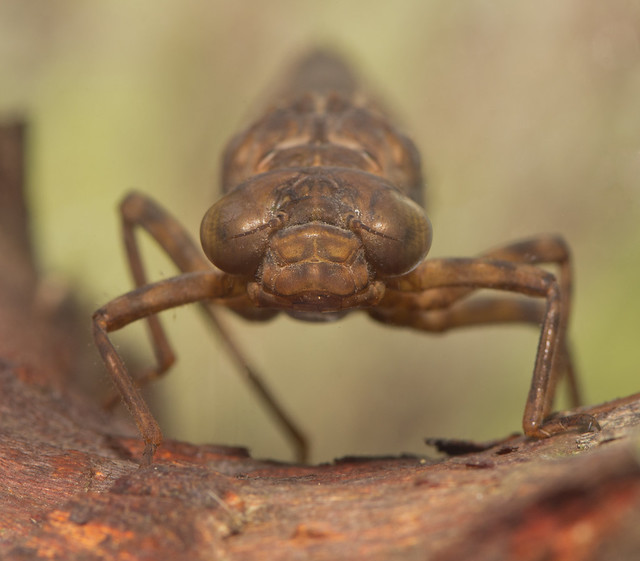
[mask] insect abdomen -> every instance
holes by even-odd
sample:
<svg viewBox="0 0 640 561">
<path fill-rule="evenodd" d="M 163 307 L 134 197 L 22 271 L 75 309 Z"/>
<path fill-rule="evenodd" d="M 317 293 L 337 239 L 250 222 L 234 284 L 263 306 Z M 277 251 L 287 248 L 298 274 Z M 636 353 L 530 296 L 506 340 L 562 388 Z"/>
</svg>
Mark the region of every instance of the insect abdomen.
<svg viewBox="0 0 640 561">
<path fill-rule="evenodd" d="M 385 178 L 400 191 L 421 204 L 423 187 L 418 153 L 413 143 L 396 129 L 374 101 L 357 89 L 356 82 L 347 66 L 336 56 L 317 52 L 302 60 L 295 68 L 290 77 L 289 85 L 257 122 L 229 142 L 224 158 L 223 189 L 229 191 L 251 176 L 278 169 L 314 167 L 343 167 L 368 172 Z"/>
</svg>

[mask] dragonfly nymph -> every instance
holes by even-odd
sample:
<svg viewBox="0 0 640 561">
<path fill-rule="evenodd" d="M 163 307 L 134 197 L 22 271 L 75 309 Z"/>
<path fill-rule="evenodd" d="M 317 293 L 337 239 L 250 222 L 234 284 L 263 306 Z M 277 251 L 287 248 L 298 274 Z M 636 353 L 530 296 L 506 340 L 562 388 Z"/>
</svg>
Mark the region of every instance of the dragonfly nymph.
<svg viewBox="0 0 640 561">
<path fill-rule="evenodd" d="M 525 406 L 523 426 L 526 435 L 540 439 L 568 429 L 590 430 L 598 426 L 593 418 L 583 414 L 550 417 L 557 378 L 566 373 L 576 403 L 579 399 L 566 339 L 571 289 L 570 255 L 566 243 L 558 236 L 539 236 L 491 250 L 476 258 L 426 259 L 431 243 L 431 225 L 422 205 L 423 183 L 418 153 L 412 141 L 398 131 L 380 105 L 362 90 L 348 66 L 338 56 L 316 51 L 296 64 L 280 94 L 260 119 L 231 140 L 223 156 L 222 197 L 207 210 L 200 228 L 202 250 L 175 218 L 142 193 L 130 193 L 121 204 L 125 245 L 137 289 L 107 303 L 94 313 L 94 332 L 97 345 L 122 399 L 131 411 L 145 444 L 143 462 L 149 463 L 162 439 L 161 430 L 139 392 L 139 387 L 166 371 L 175 359 L 156 313 L 184 304 L 200 302 L 207 316 L 227 340 L 230 350 L 267 406 L 286 431 L 301 461 L 307 456 L 307 441 L 223 330 L 215 313 L 223 306 L 250 320 L 267 320 L 282 311 L 300 320 L 331 320 L 360 309 L 379 322 L 438 333 L 458 326 L 518 322 L 542 325 L 529 396 Z M 158 364 L 133 380 L 107 334 L 141 318 L 147 318 Z M 182 271 L 178 276 L 148 284 L 135 233 L 139 227 L 148 232 Z M 479 289 L 493 289 L 494 297 L 475 297 Z M 543 263 L 557 266 L 557 276 L 540 267 Z M 517 300 L 499 291 L 521 294 Z"/>
</svg>

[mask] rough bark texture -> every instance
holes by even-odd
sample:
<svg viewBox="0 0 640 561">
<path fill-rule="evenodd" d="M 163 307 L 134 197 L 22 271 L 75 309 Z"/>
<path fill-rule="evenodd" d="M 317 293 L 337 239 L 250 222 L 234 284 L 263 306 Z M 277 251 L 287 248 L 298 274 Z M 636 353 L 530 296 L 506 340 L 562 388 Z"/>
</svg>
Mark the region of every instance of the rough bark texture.
<svg viewBox="0 0 640 561">
<path fill-rule="evenodd" d="M 569 433 L 539 442 L 516 436 L 467 454 L 439 460 L 418 457 L 346 458 L 327 465 L 305 466 L 254 460 L 241 449 L 167 442 L 159 449 L 153 466 L 138 468 L 142 446 L 131 427 L 105 414 L 94 401 L 73 388 L 73 369 L 83 368 L 86 376 L 101 376 L 98 364 L 89 372 L 74 327 L 88 322 L 88 314 L 73 314 L 61 299 L 50 297 L 51 288 L 35 275 L 26 244 L 11 242 L 12 235 L 0 242 L 11 248 L 0 275 L 0 559 L 55 559 L 387 559 L 572 561 L 640 559 L 640 394 L 590 409 L 604 428 L 600 433 Z"/>
</svg>

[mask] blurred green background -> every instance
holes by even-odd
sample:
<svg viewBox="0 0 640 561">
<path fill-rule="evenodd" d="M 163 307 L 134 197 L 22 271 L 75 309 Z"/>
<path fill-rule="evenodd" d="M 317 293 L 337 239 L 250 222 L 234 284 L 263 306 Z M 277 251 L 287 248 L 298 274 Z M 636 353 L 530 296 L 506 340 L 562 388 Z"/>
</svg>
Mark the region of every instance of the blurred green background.
<svg viewBox="0 0 640 561">
<path fill-rule="evenodd" d="M 640 3 L 631 1 L 395 1 L 157 1 L 1 0 L 0 5 L 0 117 L 25 112 L 31 123 L 30 186 L 38 252 L 46 271 L 63 276 L 90 311 L 131 288 L 120 239 L 116 207 L 123 194 L 133 188 L 148 193 L 174 212 L 196 237 L 202 215 L 216 197 L 220 155 L 226 141 L 253 113 L 254 105 L 296 55 L 319 43 L 341 50 L 395 112 L 422 151 L 428 184 L 428 207 L 435 231 L 432 256 L 469 256 L 493 246 L 541 232 L 562 232 L 575 250 L 576 289 L 571 334 L 588 401 L 601 401 L 638 391 L 640 311 Z M 436 337 L 380 326 L 357 314 L 333 325 L 308 325 L 285 318 L 257 326 L 230 317 L 234 335 L 311 438 L 314 461 L 347 454 L 426 452 L 421 439 L 426 436 L 493 438 L 518 429 L 539 335 L 534 329 L 516 326 L 466 330 Z M 290 457 L 287 444 L 236 375 L 219 343 L 207 332 L 194 308 L 164 314 L 179 359 L 170 376 L 154 387 L 155 407 L 167 435 L 197 441 L 248 445 L 257 456 Z M 116 336 L 121 348 L 136 349 L 141 361 L 150 360 L 143 329 L 136 324 Z M 175 270 L 150 243 L 145 245 L 154 279 L 170 276 Z"/>
</svg>

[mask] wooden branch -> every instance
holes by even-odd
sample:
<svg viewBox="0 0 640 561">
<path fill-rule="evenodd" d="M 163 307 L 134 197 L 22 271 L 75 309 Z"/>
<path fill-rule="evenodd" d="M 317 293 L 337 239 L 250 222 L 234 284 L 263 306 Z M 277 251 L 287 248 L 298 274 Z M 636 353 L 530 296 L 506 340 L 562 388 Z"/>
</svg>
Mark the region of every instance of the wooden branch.
<svg viewBox="0 0 640 561">
<path fill-rule="evenodd" d="M 105 414 L 92 399 L 76 390 L 70 372 L 79 365 L 84 345 L 70 335 L 60 338 L 59 313 L 34 306 L 42 279 L 32 287 L 10 281 L 21 269 L 10 264 L 0 274 L 0 558 L 11 560 L 56 559 L 136 560 L 213 559 L 383 559 L 573 561 L 636 560 L 640 551 L 640 449 L 637 430 L 640 423 L 640 394 L 585 410 L 595 416 L 604 429 L 597 433 L 566 433 L 540 442 L 515 436 L 463 455 L 435 460 L 427 457 L 347 458 L 315 467 L 255 460 L 242 449 L 165 441 L 151 467 L 138 468 L 142 445 L 132 426 Z M 67 315 L 68 321 L 88 326 L 88 314 Z M 98 378 L 102 374 L 84 366 L 84 376 Z"/>
<path fill-rule="evenodd" d="M 539 442 L 516 437 L 485 451 L 438 461 L 415 457 L 343 459 L 327 465 L 301 466 L 254 460 L 242 450 L 169 441 L 158 450 L 157 463 L 142 469 L 136 463 L 143 449 L 138 438 L 118 436 L 120 429 L 85 398 L 69 393 L 53 395 L 22 379 L 21 370 L 5 365 L 0 370 L 3 427 L 0 448 L 2 493 L 0 558 L 6 559 L 112 559 L 120 557 L 130 559 L 293 559 L 303 555 L 316 559 L 522 559 L 541 560 L 632 559 L 640 549 L 640 472 L 636 432 L 640 419 L 640 395 L 590 410 L 604 427 L 600 433 L 566 434 Z"/>
</svg>

